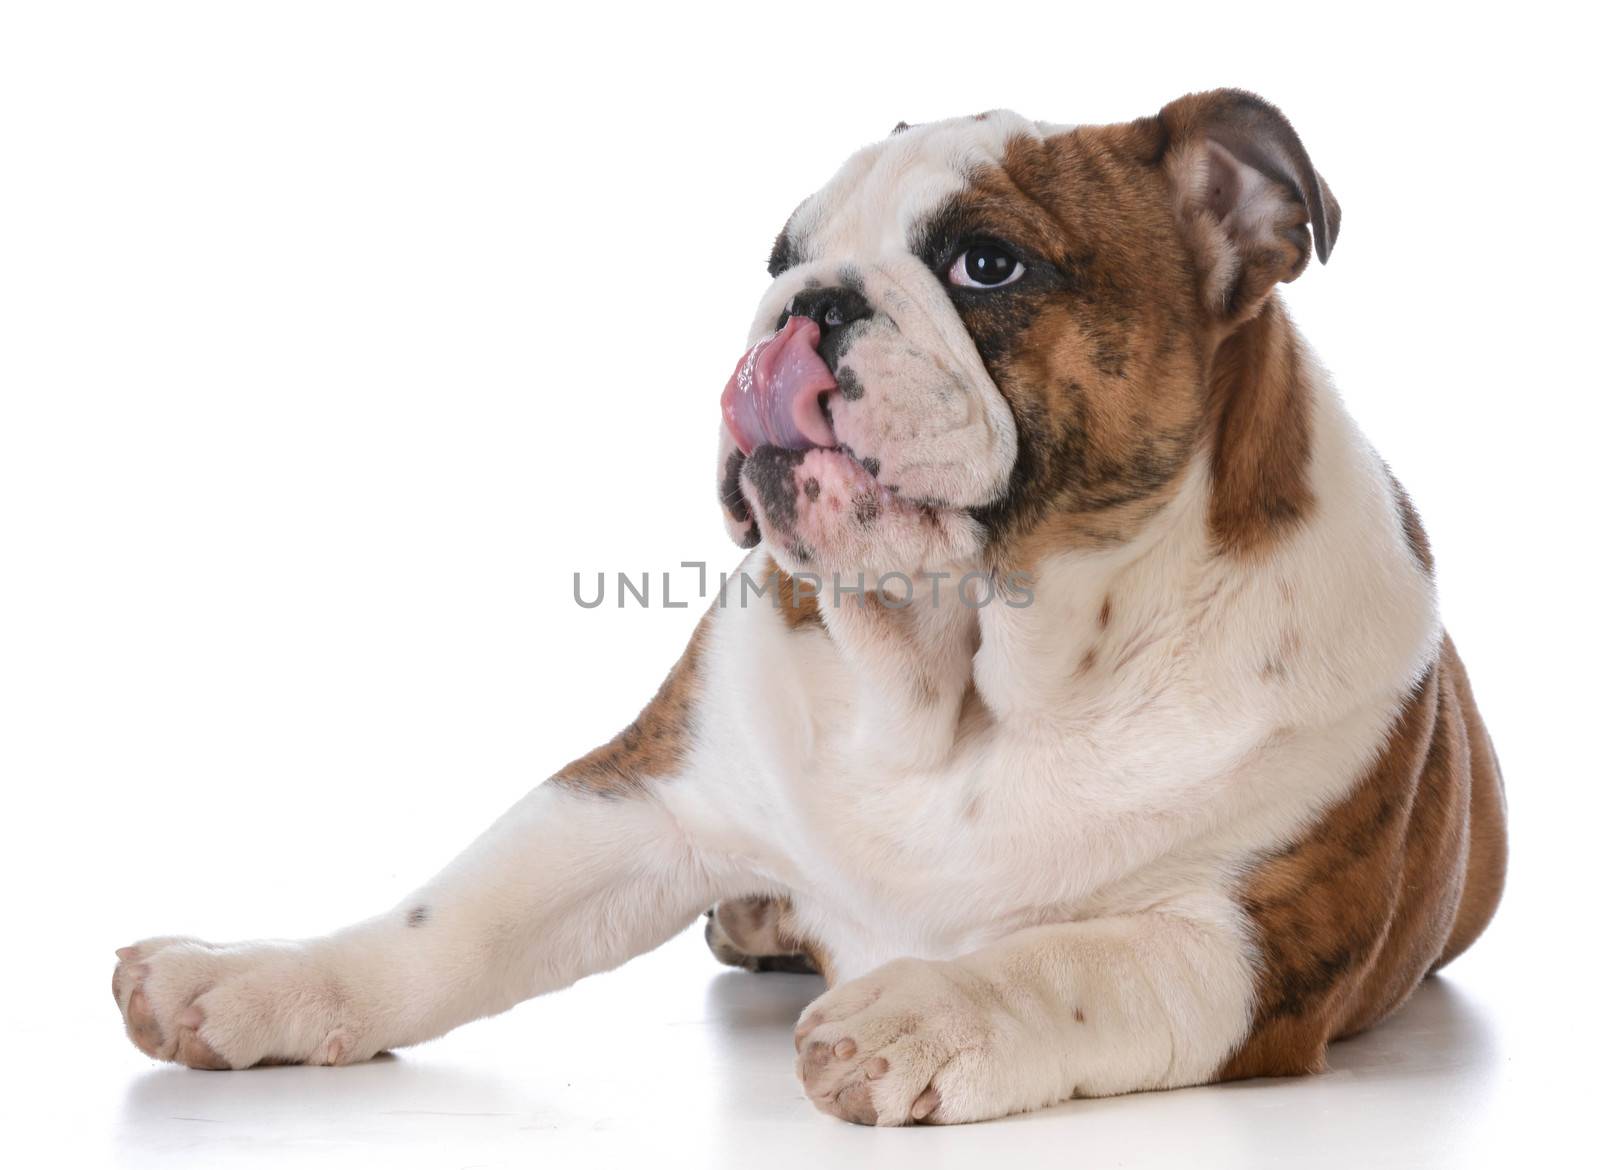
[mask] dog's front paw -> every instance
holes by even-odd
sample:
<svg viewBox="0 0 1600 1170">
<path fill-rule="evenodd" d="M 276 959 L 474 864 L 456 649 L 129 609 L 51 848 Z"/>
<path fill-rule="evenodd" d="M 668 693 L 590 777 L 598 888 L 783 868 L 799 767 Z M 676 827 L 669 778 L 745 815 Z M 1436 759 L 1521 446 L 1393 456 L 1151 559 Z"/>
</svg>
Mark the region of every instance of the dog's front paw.
<svg viewBox="0 0 1600 1170">
<path fill-rule="evenodd" d="M 1024 1067 L 1036 1058 L 1021 1022 L 1007 1012 L 991 980 L 960 963 L 899 959 L 823 995 L 806 1010 L 795 1030 L 797 1069 L 809 1098 L 820 1110 L 854 1123 L 885 1126 L 919 1122 L 954 1123 L 989 1119 L 1046 1103 L 1028 1088 Z"/>
<path fill-rule="evenodd" d="M 262 942 L 219 947 L 187 938 L 157 938 L 119 949 L 111 986 L 130 1040 L 147 1056 L 203 1069 L 238 1069 L 264 1063 L 340 1064 L 369 1057 L 374 1053 L 363 1051 L 345 1013 L 335 983 L 321 970 L 306 945 Z"/>
</svg>

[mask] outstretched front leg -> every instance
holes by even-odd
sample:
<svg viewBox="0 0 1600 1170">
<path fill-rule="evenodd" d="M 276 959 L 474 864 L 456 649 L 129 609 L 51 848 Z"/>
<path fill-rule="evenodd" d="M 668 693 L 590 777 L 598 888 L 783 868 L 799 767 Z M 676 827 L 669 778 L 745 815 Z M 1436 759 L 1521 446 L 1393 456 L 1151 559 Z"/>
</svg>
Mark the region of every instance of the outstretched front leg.
<svg viewBox="0 0 1600 1170">
<path fill-rule="evenodd" d="M 201 1068 L 243 1068 L 262 1063 L 342 1064 L 368 1059 L 379 1051 L 417 1043 L 618 964 L 665 941 L 727 892 L 656 795 L 661 784 L 683 782 L 692 744 L 699 689 L 698 635 L 654 700 L 624 733 L 528 794 L 438 876 L 385 914 L 317 939 L 216 945 L 180 938 L 154 938 L 120 950 L 112 987 L 132 1041 L 148 1055 Z"/>
<path fill-rule="evenodd" d="M 803 1015 L 795 1031 L 798 1071 L 815 1106 L 843 1119 L 863 1124 L 956 1123 L 999 1117 L 1068 1100 L 1211 1081 L 1250 1026 L 1252 978 L 1247 949 L 1231 923 L 1232 913 L 1221 902 L 1215 907 L 1195 906 L 1023 930 L 983 949 L 950 961 L 899 959 L 825 993 Z"/>
</svg>

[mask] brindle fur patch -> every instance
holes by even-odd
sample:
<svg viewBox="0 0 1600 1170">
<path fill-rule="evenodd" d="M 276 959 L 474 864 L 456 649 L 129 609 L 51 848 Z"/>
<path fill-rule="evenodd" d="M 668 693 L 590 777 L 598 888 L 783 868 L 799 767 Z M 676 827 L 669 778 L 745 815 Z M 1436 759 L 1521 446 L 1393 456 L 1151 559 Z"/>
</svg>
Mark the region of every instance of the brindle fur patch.
<svg viewBox="0 0 1600 1170">
<path fill-rule="evenodd" d="M 1219 1071 L 1219 1079 L 1308 1073 L 1322 1069 L 1328 1042 L 1367 1029 L 1395 1009 L 1427 974 L 1450 961 L 1477 937 L 1497 906 L 1505 875 L 1504 801 L 1499 769 L 1455 649 L 1446 638 L 1438 661 L 1401 710 L 1381 754 L 1358 787 L 1292 846 L 1258 864 L 1238 894 L 1254 928 L 1260 955 L 1256 1008 L 1249 1036 Z"/>
<path fill-rule="evenodd" d="M 1174 106 L 1157 118 L 1010 142 L 999 166 L 985 168 L 931 217 L 915 242 L 919 255 L 938 272 L 969 238 L 999 238 L 1018 251 L 1027 271 L 1016 284 L 992 291 L 951 287 L 949 295 L 1017 423 L 1019 450 L 1005 494 L 974 514 L 990 529 L 992 558 L 1027 564 L 1050 552 L 1125 543 L 1170 499 L 1184 470 L 1207 451 L 1216 488 L 1211 518 L 1217 551 L 1230 556 L 1253 551 L 1302 522 L 1312 505 L 1307 472 L 1311 443 L 1305 363 L 1270 284 L 1297 276 L 1311 247 L 1303 221 L 1259 255 L 1248 256 L 1253 272 L 1274 278 L 1221 313 L 1206 299 L 1212 256 L 1174 212 L 1173 158 L 1204 146 L 1207 107 Z"/>
<path fill-rule="evenodd" d="M 612 740 L 562 768 L 550 782 L 588 794 L 605 797 L 628 797 L 641 795 L 648 781 L 670 777 L 681 770 L 692 742 L 702 686 L 701 659 L 711 616 L 709 612 L 698 624 L 686 650 L 669 673 L 653 699 L 628 726 Z"/>
<path fill-rule="evenodd" d="M 1012 141 L 999 166 L 981 171 L 930 220 L 918 248 L 931 266 L 974 234 L 1000 238 L 1019 250 L 1027 271 L 1017 284 L 998 290 L 951 289 L 952 300 L 1016 421 L 1020 447 L 1007 492 L 998 502 L 977 512 L 999 542 L 1036 532 L 1045 544 L 1109 543 L 1130 537 L 1166 496 L 1196 448 L 1204 415 L 1203 377 L 1208 326 L 1199 306 L 1164 176 L 1154 164 L 1162 147 L 1157 125 L 1150 121 Z"/>
<path fill-rule="evenodd" d="M 1280 302 L 1273 296 L 1261 310 L 1222 343 L 1213 362 L 1208 405 L 1213 416 L 1211 455 L 1212 486 L 1208 520 L 1213 542 L 1222 553 L 1237 555 L 1263 548 L 1272 539 L 1300 525 L 1314 507 L 1308 472 L 1311 450 L 1310 401 L 1303 358 Z"/>
<path fill-rule="evenodd" d="M 763 597 L 776 597 L 775 607 L 790 629 L 823 628 L 818 598 L 818 587 L 811 581 L 799 583 L 769 558 L 763 574 Z"/>
<path fill-rule="evenodd" d="M 1409 495 L 1390 470 L 1386 467 L 1402 529 L 1413 557 L 1421 568 L 1431 576 L 1434 571 L 1434 560 L 1430 543 L 1420 517 Z"/>
</svg>

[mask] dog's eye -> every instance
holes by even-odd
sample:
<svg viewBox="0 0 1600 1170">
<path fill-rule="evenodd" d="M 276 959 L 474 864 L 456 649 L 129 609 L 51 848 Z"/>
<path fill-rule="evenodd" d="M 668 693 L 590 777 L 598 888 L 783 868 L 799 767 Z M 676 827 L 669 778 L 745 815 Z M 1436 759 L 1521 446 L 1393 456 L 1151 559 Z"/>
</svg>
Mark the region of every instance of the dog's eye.
<svg viewBox="0 0 1600 1170">
<path fill-rule="evenodd" d="M 993 288 L 1013 283 L 1023 275 L 1025 267 L 1016 257 L 999 246 L 986 244 L 970 247 L 955 258 L 947 275 L 952 284 L 967 287 Z"/>
</svg>

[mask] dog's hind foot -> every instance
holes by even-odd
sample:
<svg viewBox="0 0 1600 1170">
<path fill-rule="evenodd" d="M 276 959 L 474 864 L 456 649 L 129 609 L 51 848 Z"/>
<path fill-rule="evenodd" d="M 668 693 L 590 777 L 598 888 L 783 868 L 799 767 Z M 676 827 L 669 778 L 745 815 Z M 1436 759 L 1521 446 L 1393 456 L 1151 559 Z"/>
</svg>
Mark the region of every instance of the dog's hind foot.
<svg viewBox="0 0 1600 1170">
<path fill-rule="evenodd" d="M 787 929 L 793 911 L 787 899 L 763 897 L 723 900 L 706 913 L 705 935 L 708 946 L 716 958 L 724 964 L 754 972 L 822 973 L 822 966 L 812 948 Z"/>
</svg>

